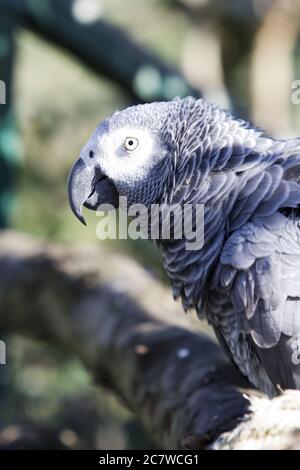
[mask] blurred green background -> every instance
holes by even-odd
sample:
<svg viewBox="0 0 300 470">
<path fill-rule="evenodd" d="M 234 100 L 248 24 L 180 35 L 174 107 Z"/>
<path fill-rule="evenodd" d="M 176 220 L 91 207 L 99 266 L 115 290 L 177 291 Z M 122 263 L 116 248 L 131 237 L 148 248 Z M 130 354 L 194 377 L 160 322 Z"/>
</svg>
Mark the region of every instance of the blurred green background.
<svg viewBox="0 0 300 470">
<path fill-rule="evenodd" d="M 72 2 L 72 13 L 82 27 L 89 27 L 100 19 L 121 28 L 141 46 L 155 53 L 163 63 L 170 64 L 180 70 L 191 88 L 206 98 L 232 110 L 240 117 L 247 117 L 274 135 L 284 137 L 297 134 L 300 116 L 299 108 L 291 102 L 292 84 L 299 71 L 299 30 L 300 8 L 296 1 L 271 1 L 149 0 L 76 0 Z M 94 71 L 73 55 L 41 38 L 26 27 L 20 27 L 14 34 L 16 41 L 12 94 L 17 126 L 9 143 L 11 168 L 15 176 L 14 197 L 9 197 L 9 224 L 15 229 L 52 240 L 68 243 L 82 242 L 114 244 L 114 249 L 127 252 L 164 281 L 159 254 L 151 244 L 140 242 L 101 242 L 96 239 L 95 230 L 97 219 L 93 213 L 86 213 L 89 228 L 84 228 L 74 217 L 69 209 L 66 194 L 66 179 L 73 162 L 94 128 L 101 120 L 114 111 L 137 101 L 124 87 Z M 56 447 L 60 444 L 72 448 L 118 449 L 149 448 L 153 445 L 143 433 L 134 417 L 108 393 L 95 388 L 88 374 L 76 359 L 68 357 L 46 345 L 18 336 L 10 336 L 8 340 L 8 354 L 0 423 L 0 447 L 10 447 L 20 438 L 20 446 Z M 40 444 L 32 444 L 29 430 L 31 425 L 37 427 L 45 437 Z M 141 74 L 139 85 L 147 89 L 157 77 L 152 73 L 151 77 Z M 173 81 L 168 83 L 170 97 L 178 91 Z M 42 0 L 38 2 L 31 1 L 32 9 L 47 3 Z M 5 70 L 0 68 L 0 79 L 4 79 Z M 97 55 L 97 44 L 93 53 Z"/>
</svg>

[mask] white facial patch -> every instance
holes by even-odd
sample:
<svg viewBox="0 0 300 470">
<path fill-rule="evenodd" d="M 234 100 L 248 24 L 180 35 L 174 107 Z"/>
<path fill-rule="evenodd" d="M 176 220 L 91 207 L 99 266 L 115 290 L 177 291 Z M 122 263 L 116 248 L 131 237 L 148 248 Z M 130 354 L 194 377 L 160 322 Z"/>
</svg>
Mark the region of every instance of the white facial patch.
<svg viewBox="0 0 300 470">
<path fill-rule="evenodd" d="M 158 141 L 155 136 L 145 129 L 127 127 L 118 129 L 100 136 L 98 144 L 101 149 L 101 166 L 106 175 L 116 182 L 125 180 L 128 181 L 132 180 L 136 181 L 143 178 L 147 171 L 147 169 L 153 165 L 153 157 L 155 154 L 155 149 L 158 148 Z M 129 150 L 131 138 L 134 141 L 133 150 Z"/>
</svg>

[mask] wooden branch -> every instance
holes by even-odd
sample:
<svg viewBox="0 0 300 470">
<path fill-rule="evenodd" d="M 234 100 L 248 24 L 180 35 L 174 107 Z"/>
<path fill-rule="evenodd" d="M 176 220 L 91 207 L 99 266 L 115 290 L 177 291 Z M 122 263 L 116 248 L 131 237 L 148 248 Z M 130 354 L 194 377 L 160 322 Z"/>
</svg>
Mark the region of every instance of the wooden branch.
<svg viewBox="0 0 300 470">
<path fill-rule="evenodd" d="M 24 332 L 55 344 L 80 357 L 97 382 L 115 393 L 139 417 L 159 448 L 176 449 L 269 447 L 275 443 L 277 447 L 297 446 L 297 432 L 300 428 L 300 403 L 299 392 L 290 392 L 271 401 L 252 390 L 245 392 L 238 387 L 247 386 L 227 360 L 220 349 L 210 338 L 192 331 L 188 319 L 182 312 L 180 305 L 173 302 L 169 290 L 164 288 L 132 260 L 118 254 L 108 253 L 104 248 L 55 246 L 12 232 L 3 232 L 0 236 L 0 327 L 12 331 Z"/>
</svg>

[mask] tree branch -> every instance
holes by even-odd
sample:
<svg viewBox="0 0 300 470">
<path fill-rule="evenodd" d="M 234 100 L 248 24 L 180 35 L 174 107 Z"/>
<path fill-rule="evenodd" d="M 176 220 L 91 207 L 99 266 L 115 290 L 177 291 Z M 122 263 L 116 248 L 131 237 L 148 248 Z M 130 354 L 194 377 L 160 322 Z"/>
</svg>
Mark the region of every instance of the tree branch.
<svg viewBox="0 0 300 470">
<path fill-rule="evenodd" d="M 167 64 L 159 57 L 138 44 L 133 40 L 121 29 L 102 19 L 86 23 L 81 21 L 74 13 L 74 0 L 51 0 L 43 8 L 29 0 L 0 0 L 0 9 L 11 18 L 57 46 L 62 47 L 73 54 L 99 75 L 103 75 L 117 83 L 134 98 L 139 101 L 167 100 L 173 98 L 176 94 L 200 96 L 200 92 L 191 87 L 177 69 Z M 149 83 L 154 74 L 156 78 L 151 90 Z"/>
<path fill-rule="evenodd" d="M 276 441 L 276 446 L 295 446 L 299 439 L 295 433 L 300 429 L 300 404 L 299 392 L 290 392 L 272 401 L 252 390 L 247 391 L 247 396 L 240 387 L 247 385 L 227 360 L 218 346 L 206 336 L 191 331 L 191 325 L 178 304 L 172 301 L 170 293 L 132 260 L 119 254 L 110 253 L 101 247 L 70 248 L 52 245 L 12 232 L 3 232 L 0 237 L 0 327 L 12 331 L 25 332 L 77 354 L 92 374 L 96 382 L 112 391 L 137 415 L 160 448 L 176 449 L 268 447 Z"/>
</svg>

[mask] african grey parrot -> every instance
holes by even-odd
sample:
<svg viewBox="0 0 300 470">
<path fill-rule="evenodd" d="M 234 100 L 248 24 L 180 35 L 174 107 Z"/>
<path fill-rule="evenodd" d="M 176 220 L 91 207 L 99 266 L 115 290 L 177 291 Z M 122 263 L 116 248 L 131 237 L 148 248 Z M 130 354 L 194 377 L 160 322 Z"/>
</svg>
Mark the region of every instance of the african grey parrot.
<svg viewBox="0 0 300 470">
<path fill-rule="evenodd" d="M 167 102 L 160 102 L 135 106 L 117 112 L 99 125 L 82 151 L 70 174 L 68 186 L 71 207 L 76 216 L 83 222 L 82 206 L 94 209 L 103 202 L 118 206 L 118 196 L 126 196 L 129 203 L 142 203 L 149 206 L 153 203 L 204 204 L 204 246 L 196 251 L 187 251 L 183 239 L 157 240 L 162 251 L 165 268 L 170 278 L 175 298 L 181 297 L 185 310 L 193 308 L 212 325 L 219 340 L 234 363 L 253 385 L 272 396 L 282 388 L 300 388 L 300 219 L 299 215 L 300 193 L 300 139 L 274 140 L 247 122 L 239 120 L 213 104 L 188 97 Z"/>
</svg>

